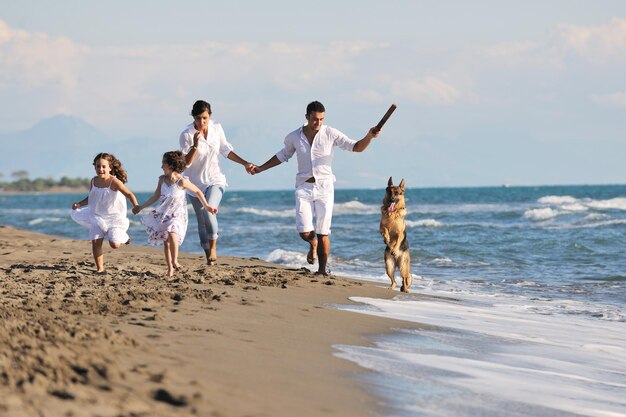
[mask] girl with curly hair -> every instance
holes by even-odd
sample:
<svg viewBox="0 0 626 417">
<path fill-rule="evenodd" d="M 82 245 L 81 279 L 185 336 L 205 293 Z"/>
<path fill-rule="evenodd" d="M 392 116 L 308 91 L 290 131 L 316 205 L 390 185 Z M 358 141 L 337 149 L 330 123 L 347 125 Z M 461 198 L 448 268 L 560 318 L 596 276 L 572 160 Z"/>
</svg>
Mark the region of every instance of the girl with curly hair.
<svg viewBox="0 0 626 417">
<path fill-rule="evenodd" d="M 104 273 L 103 239 L 107 238 L 112 249 L 118 249 L 124 244 L 130 244 L 130 238 L 127 232 L 129 225 L 129 221 L 127 217 L 127 198 L 136 207 L 138 203 L 134 194 L 124 185 L 127 181 L 127 175 L 120 162 L 114 155 L 107 153 L 100 153 L 93 159 L 93 165 L 97 175 L 91 179 L 89 195 L 79 202 L 73 203 L 71 216 L 73 220 L 89 229 L 89 239 L 92 243 L 92 250 L 97 273 Z"/>
<path fill-rule="evenodd" d="M 164 175 L 160 176 L 154 194 L 144 203 L 133 208 L 133 213 L 137 214 L 142 210 L 158 200 L 158 205 L 152 210 L 141 218 L 141 222 L 146 228 L 150 244 L 155 246 L 163 244 L 165 257 L 168 269 L 167 276 L 174 276 L 174 271 L 182 267 L 178 262 L 178 249 L 184 240 L 188 224 L 188 219 L 186 195 L 186 190 L 194 194 L 206 211 L 213 214 L 217 214 L 217 209 L 210 206 L 206 200 L 202 191 L 181 174 L 186 168 L 184 155 L 179 151 L 170 151 L 163 154 L 162 165 Z"/>
</svg>

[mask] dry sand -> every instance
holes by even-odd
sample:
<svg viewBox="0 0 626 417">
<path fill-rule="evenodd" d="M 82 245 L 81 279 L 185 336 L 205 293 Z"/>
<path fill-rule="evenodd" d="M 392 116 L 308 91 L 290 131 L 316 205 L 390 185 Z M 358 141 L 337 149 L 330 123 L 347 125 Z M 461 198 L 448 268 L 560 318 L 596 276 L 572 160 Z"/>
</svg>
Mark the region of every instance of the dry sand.
<svg viewBox="0 0 626 417">
<path fill-rule="evenodd" d="M 364 416 L 381 414 L 377 401 L 355 378 L 361 370 L 356 365 L 333 356 L 333 344 L 369 344 L 368 335 L 383 333 L 394 327 L 413 325 L 334 309 L 331 304 L 349 304 L 348 296 L 388 298 L 397 294 L 384 288 L 344 278 L 320 278 L 305 270 L 288 269 L 256 259 L 221 257 L 217 266 L 205 266 L 201 255 L 182 254 L 180 261 L 186 269 L 168 280 L 164 275 L 166 268 L 162 250 L 137 246 L 105 250 L 106 275 L 95 275 L 89 241 L 66 240 L 0 225 L 0 416 L 272 416 Z"/>
</svg>

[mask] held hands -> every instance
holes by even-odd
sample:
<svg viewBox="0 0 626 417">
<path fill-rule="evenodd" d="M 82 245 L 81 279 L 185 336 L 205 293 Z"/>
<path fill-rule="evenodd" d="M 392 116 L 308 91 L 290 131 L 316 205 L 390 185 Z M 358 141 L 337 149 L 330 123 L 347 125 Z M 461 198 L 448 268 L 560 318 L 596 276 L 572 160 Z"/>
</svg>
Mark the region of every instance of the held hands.
<svg viewBox="0 0 626 417">
<path fill-rule="evenodd" d="M 258 168 L 257 167 L 255 164 L 251 163 L 247 162 L 249 163 L 244 164 L 244 167 L 247 173 L 251 175 L 253 175 L 257 172 L 254 171 Z"/>
<path fill-rule="evenodd" d="M 132 212 L 135 216 L 136 215 L 144 208 L 139 205 L 137 205 L 132 208 Z"/>
<path fill-rule="evenodd" d="M 208 205 L 203 205 L 203 208 L 208 212 L 213 214 L 217 214 L 218 212 L 218 210 L 217 209 L 212 207 Z"/>
<path fill-rule="evenodd" d="M 253 167 L 249 173 L 249 174 L 254 175 L 261 173 L 264 169 L 261 168 L 261 167 L 254 165 L 253 166 Z"/>
</svg>

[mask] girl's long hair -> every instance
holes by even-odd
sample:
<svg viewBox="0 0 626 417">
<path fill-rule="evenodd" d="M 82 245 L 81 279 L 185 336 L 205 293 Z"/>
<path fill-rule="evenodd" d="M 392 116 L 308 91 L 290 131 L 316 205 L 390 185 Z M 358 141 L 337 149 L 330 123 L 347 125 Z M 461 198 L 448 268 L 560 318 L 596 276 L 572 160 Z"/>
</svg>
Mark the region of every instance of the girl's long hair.
<svg viewBox="0 0 626 417">
<path fill-rule="evenodd" d="M 186 167 L 185 157 L 181 151 L 170 151 L 163 154 L 163 162 L 170 166 L 172 170 L 178 173 L 182 173 Z"/>
<path fill-rule="evenodd" d="M 123 168 L 121 163 L 113 154 L 105 153 L 99 153 L 93 160 L 94 167 L 96 163 L 99 159 L 103 159 L 108 160 L 111 168 L 111 174 L 121 181 L 123 183 L 127 183 L 127 173 Z"/>
</svg>

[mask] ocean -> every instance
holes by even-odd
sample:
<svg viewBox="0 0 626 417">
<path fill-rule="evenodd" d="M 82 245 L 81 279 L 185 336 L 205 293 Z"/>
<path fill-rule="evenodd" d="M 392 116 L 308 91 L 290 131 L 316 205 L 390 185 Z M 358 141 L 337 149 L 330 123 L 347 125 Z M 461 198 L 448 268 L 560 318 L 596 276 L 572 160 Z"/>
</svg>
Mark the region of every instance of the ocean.
<svg viewBox="0 0 626 417">
<path fill-rule="evenodd" d="M 337 355 L 365 367 L 363 382 L 379 399 L 387 417 L 404 416 L 626 416 L 626 185 L 407 189 L 407 226 L 414 282 L 409 295 L 398 293 L 392 300 L 353 298 L 362 304 L 334 307 L 357 313 L 389 317 L 427 325 L 417 330 L 403 329 L 400 321 L 396 332 L 375 337 L 371 347 L 336 345 Z M 306 266 L 306 245 L 295 232 L 293 191 L 226 191 L 218 216 L 221 228 L 217 255 L 256 257 L 275 263 L 297 267 Z M 367 190 L 336 190 L 329 266 L 334 274 L 359 278 L 380 285 L 389 285 L 383 266 L 384 245 L 378 231 L 383 189 Z M 71 203 L 83 197 L 69 194 L 0 195 L 0 224 L 76 239 L 86 239 L 87 231 L 69 218 Z M 182 251 L 201 254 L 193 211 L 190 206 L 190 224 Z M 146 235 L 136 216 L 130 215 L 133 244 L 147 245 Z M 138 200 L 145 201 L 150 193 L 137 193 Z"/>
</svg>

